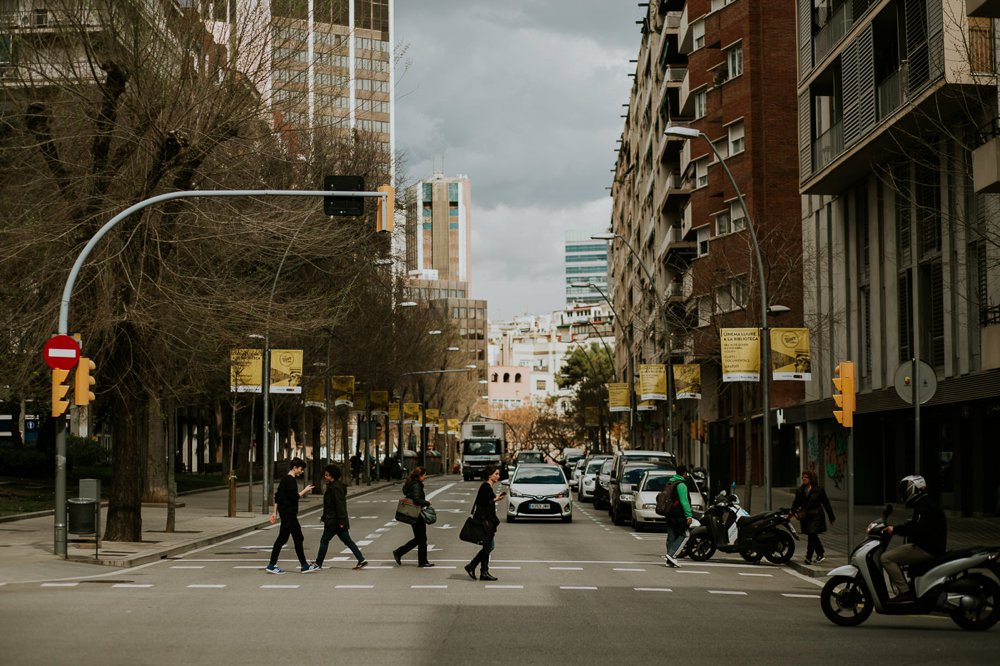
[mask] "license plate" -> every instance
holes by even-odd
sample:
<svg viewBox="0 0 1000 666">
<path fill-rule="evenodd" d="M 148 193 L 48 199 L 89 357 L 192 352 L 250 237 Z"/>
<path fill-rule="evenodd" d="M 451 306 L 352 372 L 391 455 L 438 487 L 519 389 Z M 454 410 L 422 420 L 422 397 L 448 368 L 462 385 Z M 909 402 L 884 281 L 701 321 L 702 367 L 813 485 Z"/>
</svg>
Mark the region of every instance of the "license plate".
<svg viewBox="0 0 1000 666">
<path fill-rule="evenodd" d="M 550 508 L 550 505 L 547 503 L 528 503 L 528 509 L 533 510 L 545 510 Z"/>
</svg>

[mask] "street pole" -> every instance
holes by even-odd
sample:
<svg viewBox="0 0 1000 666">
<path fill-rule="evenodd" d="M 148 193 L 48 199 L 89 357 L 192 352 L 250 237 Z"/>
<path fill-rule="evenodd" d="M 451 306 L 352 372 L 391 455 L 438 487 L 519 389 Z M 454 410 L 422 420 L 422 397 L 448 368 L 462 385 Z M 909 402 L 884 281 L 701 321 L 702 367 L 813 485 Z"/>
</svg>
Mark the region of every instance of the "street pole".
<svg viewBox="0 0 1000 666">
<path fill-rule="evenodd" d="M 255 397 L 251 392 L 251 412 L 248 447 L 248 489 L 247 512 L 253 512 L 253 494 L 252 490 L 253 484 L 253 472 L 255 445 L 256 440 L 255 419 L 255 409 L 256 401 Z"/>
<path fill-rule="evenodd" d="M 424 383 L 421 379 L 419 383 L 419 394 L 421 417 L 421 429 L 420 433 L 421 453 L 421 465 L 426 472 L 427 466 L 427 462 L 426 458 L 427 450 L 427 435 L 425 395 Z"/>
<path fill-rule="evenodd" d="M 771 444 L 770 421 L 770 346 L 768 322 L 768 298 L 766 278 L 758 238 L 743 194 L 725 160 L 709 137 L 702 131 L 686 127 L 668 127 L 665 131 L 665 135 L 690 139 L 700 137 L 706 142 L 724 171 L 737 196 L 743 212 L 752 242 L 760 286 L 761 334 L 761 351 L 760 374 L 762 386 L 762 428 L 764 479 L 764 510 L 770 512 L 772 503 L 771 492 Z"/>
<path fill-rule="evenodd" d="M 270 363 L 270 352 L 269 339 L 266 334 L 264 340 L 262 389 L 263 395 L 263 432 L 264 438 L 262 450 L 263 460 L 262 468 L 263 472 L 262 487 L 262 514 L 269 514 L 269 504 L 271 480 L 273 475 L 271 469 L 271 446 L 269 416 Z"/>
</svg>

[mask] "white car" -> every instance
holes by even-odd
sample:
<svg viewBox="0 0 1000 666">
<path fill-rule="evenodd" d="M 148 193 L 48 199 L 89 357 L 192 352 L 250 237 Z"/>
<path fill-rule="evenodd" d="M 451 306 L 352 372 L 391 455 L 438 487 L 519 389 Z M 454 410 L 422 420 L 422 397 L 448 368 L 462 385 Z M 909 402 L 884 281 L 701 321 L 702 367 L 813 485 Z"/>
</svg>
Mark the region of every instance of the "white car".
<svg viewBox="0 0 1000 666">
<path fill-rule="evenodd" d="M 595 488 L 598 482 L 597 478 L 602 464 L 606 460 L 610 460 L 610 456 L 592 456 L 586 460 L 585 466 L 582 470 L 582 472 L 578 486 L 578 498 L 580 502 L 592 501 L 594 497 Z"/>
<path fill-rule="evenodd" d="M 638 484 L 634 496 L 631 521 L 636 531 L 641 531 L 647 527 L 666 525 L 666 519 L 656 513 L 656 496 L 661 492 L 676 472 L 667 470 L 650 470 L 644 474 Z M 705 510 L 703 495 L 698 491 L 691 488 L 695 485 L 692 481 L 688 481 L 689 495 L 692 511 L 700 514 Z"/>
<path fill-rule="evenodd" d="M 578 489 L 580 480 L 586 460 L 581 457 L 573 466 L 571 476 L 569 480 L 569 486 L 573 489 Z"/>
<path fill-rule="evenodd" d="M 543 464 L 524 464 L 518 466 L 509 483 L 507 514 L 507 522 L 514 522 L 516 518 L 559 518 L 564 522 L 572 522 L 572 504 L 569 487 L 562 468 L 557 465 Z"/>
</svg>

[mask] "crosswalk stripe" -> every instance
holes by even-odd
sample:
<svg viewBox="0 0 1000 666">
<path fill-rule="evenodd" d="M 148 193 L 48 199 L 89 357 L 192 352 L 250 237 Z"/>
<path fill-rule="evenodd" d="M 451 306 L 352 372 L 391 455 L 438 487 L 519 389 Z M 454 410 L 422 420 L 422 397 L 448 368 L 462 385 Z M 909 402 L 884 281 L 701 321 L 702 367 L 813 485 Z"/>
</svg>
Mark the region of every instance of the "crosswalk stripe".
<svg viewBox="0 0 1000 666">
<path fill-rule="evenodd" d="M 221 589 L 227 586 L 224 584 L 191 584 L 186 587 L 196 589 Z"/>
<path fill-rule="evenodd" d="M 568 590 L 596 590 L 599 589 L 595 586 L 560 586 L 559 589 Z"/>
<path fill-rule="evenodd" d="M 747 593 L 743 591 L 727 590 L 708 590 L 709 594 L 734 595 L 743 596 L 747 596 Z"/>
<path fill-rule="evenodd" d="M 121 583 L 117 583 L 112 585 L 113 588 L 152 588 L 154 584 L 133 584 Z"/>
<path fill-rule="evenodd" d="M 265 584 L 260 586 L 260 589 L 297 589 L 301 586 L 297 585 L 269 585 Z"/>
<path fill-rule="evenodd" d="M 40 587 L 74 587 L 78 586 L 78 582 L 52 582 L 48 583 L 42 583 Z"/>
<path fill-rule="evenodd" d="M 783 597 L 794 598 L 819 599 L 821 595 L 803 594 L 783 593 L 782 595 Z"/>
<path fill-rule="evenodd" d="M 672 592 L 672 588 L 665 588 L 643 587 L 635 587 L 634 590 L 641 592 Z"/>
</svg>

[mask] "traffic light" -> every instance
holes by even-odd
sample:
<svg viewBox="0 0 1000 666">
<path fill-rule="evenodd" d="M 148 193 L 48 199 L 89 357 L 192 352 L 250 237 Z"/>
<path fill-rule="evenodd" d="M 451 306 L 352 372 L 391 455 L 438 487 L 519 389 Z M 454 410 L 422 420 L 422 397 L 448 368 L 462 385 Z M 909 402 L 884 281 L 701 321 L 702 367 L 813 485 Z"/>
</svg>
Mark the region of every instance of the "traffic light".
<svg viewBox="0 0 1000 666">
<path fill-rule="evenodd" d="M 394 209 L 394 188 L 389 185 L 383 185 L 378 187 L 377 191 L 386 193 L 386 200 L 384 208 L 385 212 L 383 217 L 383 205 L 379 202 L 377 213 L 376 231 L 392 233 L 393 229 Z"/>
<path fill-rule="evenodd" d="M 88 358 L 81 357 L 76 368 L 74 387 L 74 404 L 78 406 L 85 406 L 95 399 L 95 396 L 91 389 L 96 382 L 91 373 L 96 367 L 94 361 Z"/>
<path fill-rule="evenodd" d="M 855 381 L 855 366 L 853 361 L 845 361 L 838 364 L 835 369 L 835 375 L 832 380 L 835 388 L 839 393 L 834 393 L 833 398 L 835 403 L 839 409 L 833 412 L 836 419 L 843 427 L 853 428 L 853 414 L 856 408 Z"/>
<path fill-rule="evenodd" d="M 70 373 L 69 369 L 52 368 L 52 408 L 51 412 L 53 417 L 58 417 L 64 414 L 70 405 L 70 401 L 65 399 L 70 387 L 66 382 Z"/>
<path fill-rule="evenodd" d="M 364 214 L 364 197 L 341 197 L 329 196 L 324 198 L 324 214 L 331 216 L 360 216 Z M 324 182 L 324 190 L 328 191 L 351 192 L 359 192 L 364 191 L 364 178 L 360 176 L 326 176 Z"/>
</svg>

